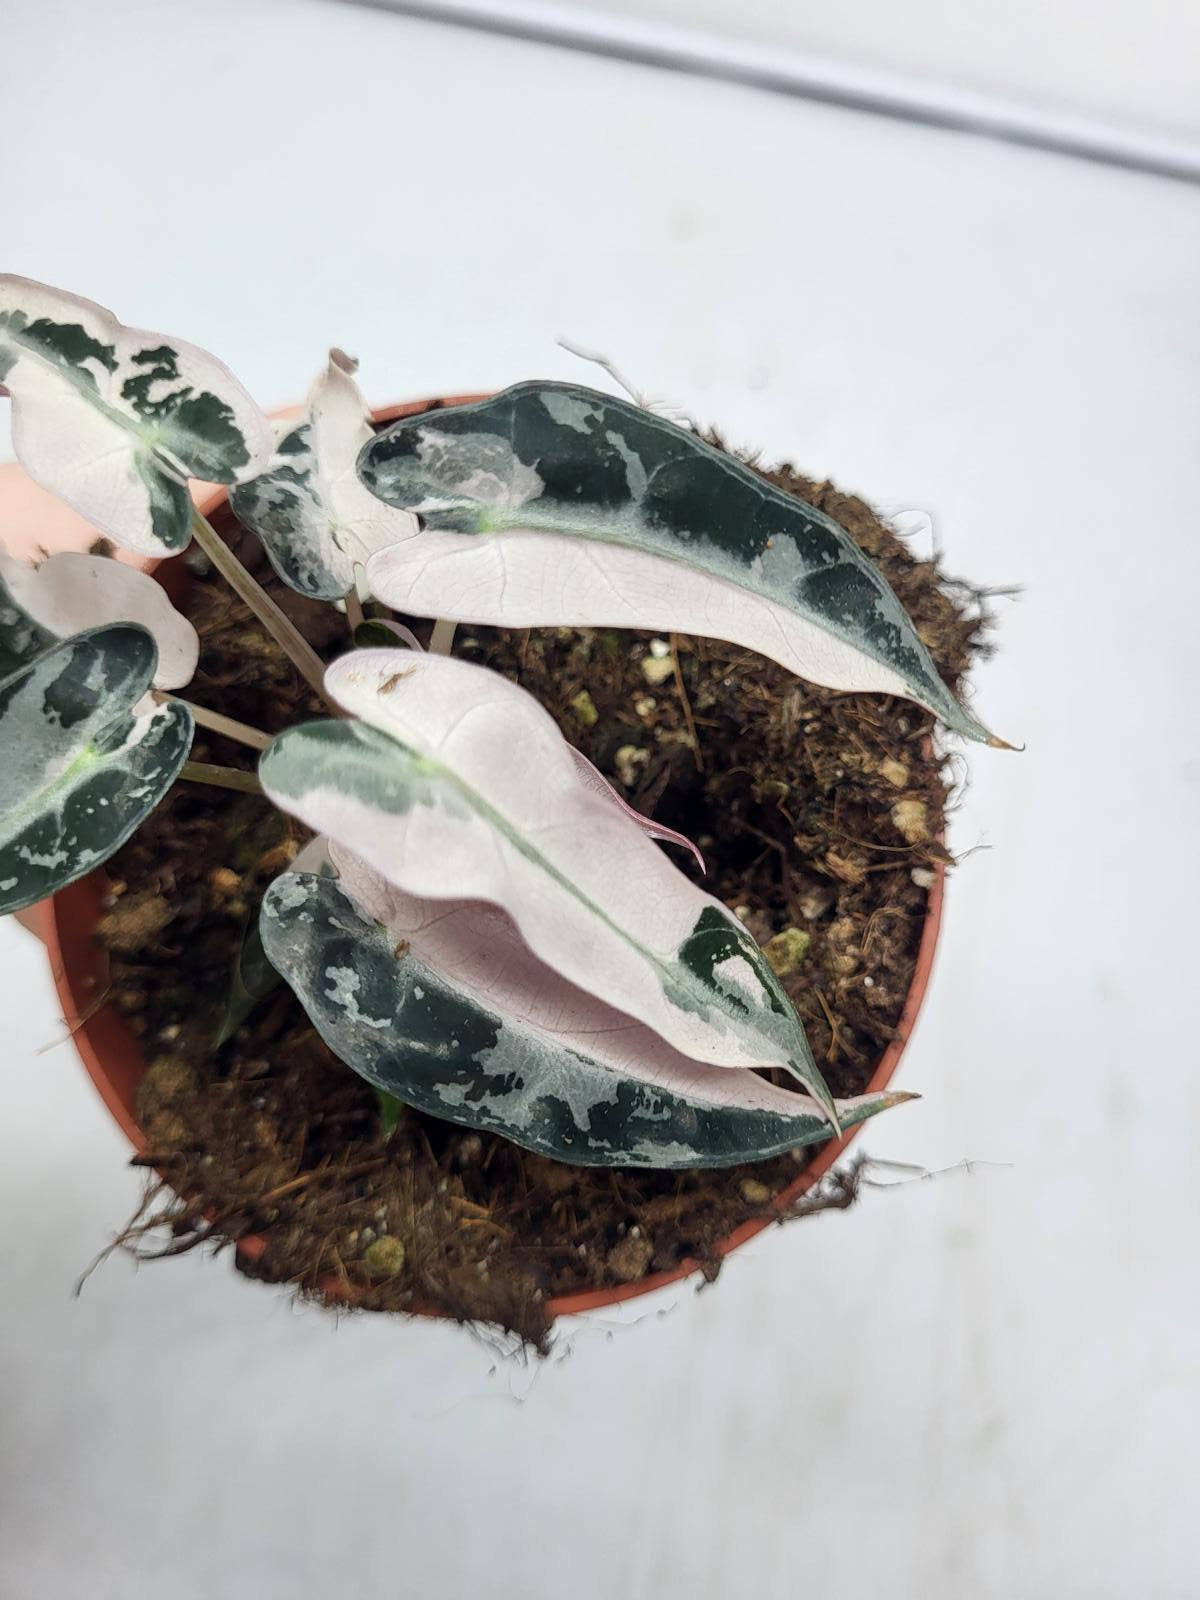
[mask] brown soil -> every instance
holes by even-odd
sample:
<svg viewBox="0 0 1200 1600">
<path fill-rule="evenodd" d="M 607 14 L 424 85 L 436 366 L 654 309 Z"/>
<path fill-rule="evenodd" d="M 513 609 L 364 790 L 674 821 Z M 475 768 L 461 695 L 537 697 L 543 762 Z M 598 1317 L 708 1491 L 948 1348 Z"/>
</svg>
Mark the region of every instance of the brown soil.
<svg viewBox="0 0 1200 1600">
<path fill-rule="evenodd" d="M 544 1346 L 549 1297 L 627 1282 L 696 1256 L 715 1272 L 714 1246 L 797 1177 L 814 1149 L 736 1169 L 664 1173 L 572 1167 L 533 1156 L 504 1141 L 406 1111 L 389 1140 L 372 1090 L 329 1052 L 286 987 L 261 1002 L 225 1046 L 216 1049 L 236 951 L 263 888 L 299 848 L 303 830 L 258 798 L 182 782 L 109 866 L 114 895 L 99 934 L 111 953 L 112 998 L 142 1042 L 149 1064 L 137 1101 L 152 1163 L 167 1174 L 127 1239 L 149 1254 L 155 1229 L 167 1252 L 263 1234 L 266 1252 L 247 1272 L 321 1296 L 332 1281 L 368 1310 L 436 1307 L 456 1317 L 500 1324 Z M 679 669 L 661 678 L 649 634 L 569 629 L 512 632 L 464 626 L 455 650 L 523 683 L 635 806 L 698 840 L 709 862 L 707 887 L 741 915 L 762 943 L 792 928 L 809 936 L 803 958 L 785 980 L 836 1095 L 860 1093 L 897 1026 L 912 976 L 948 792 L 945 768 L 928 750 L 931 717 L 904 701 L 826 692 L 739 648 L 687 637 L 670 640 Z M 270 731 L 321 711 L 278 649 L 217 578 L 197 569 L 182 604 L 203 637 L 201 666 L 188 697 Z M 885 571 L 949 682 L 960 681 L 985 629 L 979 596 L 914 558 L 863 502 L 783 468 L 767 476 L 833 514 Z M 222 531 L 324 654 L 343 647 L 345 620 L 278 585 L 252 539 L 227 515 Z M 194 760 L 251 766 L 250 752 L 199 729 Z M 682 871 L 694 871 L 686 852 L 670 850 Z"/>
</svg>

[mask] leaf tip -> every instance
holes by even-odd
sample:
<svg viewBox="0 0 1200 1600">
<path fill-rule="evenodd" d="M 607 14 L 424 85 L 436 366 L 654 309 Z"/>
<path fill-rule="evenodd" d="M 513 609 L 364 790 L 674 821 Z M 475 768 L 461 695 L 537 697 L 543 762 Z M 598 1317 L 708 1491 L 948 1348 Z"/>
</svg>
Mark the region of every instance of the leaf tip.
<svg viewBox="0 0 1200 1600">
<path fill-rule="evenodd" d="M 811 1091 L 830 1125 L 833 1137 L 841 1138 L 847 1130 L 841 1119 L 837 1103 L 822 1076 L 819 1080 L 819 1087 L 814 1086 Z"/>
</svg>

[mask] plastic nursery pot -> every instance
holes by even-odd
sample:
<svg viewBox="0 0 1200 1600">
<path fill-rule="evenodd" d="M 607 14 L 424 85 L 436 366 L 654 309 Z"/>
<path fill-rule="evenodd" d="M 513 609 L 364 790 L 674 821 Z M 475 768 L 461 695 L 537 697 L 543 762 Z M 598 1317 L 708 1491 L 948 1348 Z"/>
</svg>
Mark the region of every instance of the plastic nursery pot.
<svg viewBox="0 0 1200 1600">
<path fill-rule="evenodd" d="M 94 938 L 108 881 L 102 869 L 80 880 L 35 908 L 30 924 L 45 943 L 64 1020 L 83 1063 L 103 1101 L 139 1155 L 149 1148 L 135 1111 L 137 1089 L 147 1065 L 140 1043 L 114 1007 L 105 1004 L 106 956 Z M 944 866 L 935 866 L 914 973 L 896 1034 L 883 1052 L 866 1087 L 868 1093 L 885 1089 L 893 1079 L 921 1008 L 929 982 L 940 928 L 945 882 Z M 554 1297 L 546 1306 L 550 1318 L 589 1312 L 645 1295 L 701 1271 L 700 1261 L 688 1259 L 673 1269 L 648 1276 L 635 1283 Z M 825 1146 L 771 1204 L 770 1213 L 781 1214 L 832 1169 L 858 1133 L 857 1128 Z M 771 1214 L 744 1223 L 717 1245 L 715 1254 L 722 1259 L 762 1232 L 774 1219 Z M 186 572 L 177 556 L 151 569 L 174 597 L 186 584 Z M 265 1236 L 250 1234 L 237 1242 L 238 1255 L 249 1264 L 258 1261 L 267 1249 Z M 377 410 L 375 420 L 381 423 L 430 408 L 428 401 Z M 196 499 L 206 516 L 220 509 L 227 497 L 224 489 L 210 488 Z M 347 1299 L 345 1285 L 332 1280 L 322 1286 L 329 1299 Z M 447 398 L 441 404 L 464 404 L 484 396 L 470 395 Z M 413 1315 L 443 1315 L 415 1308 Z"/>
</svg>

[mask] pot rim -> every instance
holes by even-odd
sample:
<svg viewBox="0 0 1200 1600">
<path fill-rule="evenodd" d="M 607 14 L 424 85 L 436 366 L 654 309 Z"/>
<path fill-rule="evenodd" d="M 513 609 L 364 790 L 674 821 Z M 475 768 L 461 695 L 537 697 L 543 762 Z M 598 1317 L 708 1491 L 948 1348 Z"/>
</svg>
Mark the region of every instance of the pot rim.
<svg viewBox="0 0 1200 1600">
<path fill-rule="evenodd" d="M 136 1088 L 147 1066 L 139 1041 L 114 1009 L 104 1003 L 105 962 L 92 936 L 108 881 L 101 868 L 35 906 L 35 929 L 46 947 L 55 987 L 73 1044 L 100 1097 L 138 1156 L 151 1153 L 134 1111 Z M 946 870 L 941 862 L 934 866 L 916 962 L 901 1017 L 863 1092 L 872 1093 L 885 1089 L 895 1075 L 926 996 L 942 921 Z M 766 1214 L 742 1223 L 713 1249 L 720 1261 L 778 1222 L 792 1204 L 816 1185 L 850 1147 L 862 1124 L 825 1145 L 771 1201 Z M 548 1321 L 605 1308 L 645 1296 L 703 1271 L 703 1262 L 689 1257 L 670 1269 L 650 1274 L 636 1282 L 554 1296 L 545 1303 Z M 266 1252 L 266 1235 L 252 1233 L 235 1242 L 238 1253 L 248 1263 L 258 1262 Z M 228 499 L 225 487 L 207 485 L 196 497 L 199 511 L 210 517 Z M 386 422 L 430 408 L 427 400 L 376 409 L 373 420 Z M 147 565 L 167 584 L 182 555 Z M 473 393 L 443 398 L 442 405 L 461 405 L 487 398 L 486 394 Z M 335 1280 L 321 1286 L 330 1298 L 348 1301 L 345 1286 Z M 414 1306 L 405 1315 L 448 1318 L 450 1313 Z M 295 414 L 299 407 L 275 415 Z"/>
</svg>

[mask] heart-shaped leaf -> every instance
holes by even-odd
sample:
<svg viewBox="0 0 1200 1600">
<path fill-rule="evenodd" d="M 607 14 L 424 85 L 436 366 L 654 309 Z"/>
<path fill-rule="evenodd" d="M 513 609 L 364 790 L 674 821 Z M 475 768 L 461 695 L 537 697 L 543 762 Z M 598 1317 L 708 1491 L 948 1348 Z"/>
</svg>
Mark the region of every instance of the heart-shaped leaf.
<svg viewBox="0 0 1200 1600">
<path fill-rule="evenodd" d="M 307 723 L 279 735 L 260 760 L 260 779 L 273 801 L 337 843 L 353 849 L 392 884 L 420 898 L 483 900 L 505 908 L 537 958 L 594 996 L 644 1023 L 686 1056 L 725 1067 L 778 1066 L 790 1069 L 829 1110 L 833 1103 L 790 1003 L 755 942 L 725 906 L 690 882 L 619 807 L 581 782 L 575 761 L 557 726 L 532 696 L 493 672 L 458 659 L 394 650 L 363 650 L 340 658 L 326 670 L 326 693 L 360 721 Z"/>
<path fill-rule="evenodd" d="M 370 413 L 352 375 L 358 364 L 334 349 L 326 370 L 312 386 L 302 419 L 285 427 L 266 471 L 241 485 L 232 495 L 233 507 L 242 522 L 259 536 L 278 575 L 294 589 L 317 600 L 341 599 L 353 587 L 355 570 L 380 548 L 416 533 L 417 522 L 410 515 L 388 508 L 362 485 L 355 464 L 362 445 L 374 436 Z"/>
<path fill-rule="evenodd" d="M 901 694 L 930 709 L 951 728 L 975 741 L 993 738 L 947 689 L 896 595 L 844 529 L 822 512 L 773 486 L 693 433 L 623 400 L 573 385 L 528 381 L 483 402 L 398 420 L 364 447 L 358 465 L 365 485 L 389 504 L 417 513 L 424 529 L 417 538 L 382 549 L 368 563 L 368 583 L 378 599 L 410 613 L 506 626 L 589 625 L 665 629 L 728 640 L 765 654 L 804 678 L 833 689 Z"/>
<path fill-rule="evenodd" d="M 85 632 L 58 644 L 0 683 L 0 914 L 23 908 L 62 888 L 113 855 L 174 782 L 191 745 L 193 723 L 189 707 L 174 701 L 142 716 L 132 711 L 150 686 L 155 666 L 155 645 L 150 633 L 137 626 L 116 624 Z"/>
<path fill-rule="evenodd" d="M 207 352 L 172 337 L 125 327 L 108 310 L 79 297 L 17 276 L 0 275 L 0 379 L 13 398 L 13 448 L 28 474 L 119 543 L 146 556 L 161 556 L 188 545 L 193 511 L 186 481 L 188 477 L 230 484 L 263 469 L 270 457 L 274 442 L 269 421 L 225 366 Z"/>
<path fill-rule="evenodd" d="M 575 1164 L 670 1168 L 729 1165 L 763 1158 L 829 1137 L 830 1127 L 822 1109 L 806 1096 L 777 1088 L 754 1073 L 705 1066 L 670 1049 L 656 1035 L 556 976 L 530 954 L 504 912 L 476 903 L 420 901 L 382 888 L 386 927 L 359 910 L 346 888 L 364 889 L 361 875 L 345 883 L 290 873 L 272 883 L 263 904 L 263 944 L 333 1053 L 375 1086 L 433 1116 L 503 1135 L 528 1149 Z M 837 1104 L 840 1122 L 848 1127 L 911 1096 L 870 1095 Z"/>
<path fill-rule="evenodd" d="M 147 573 L 107 557 L 80 553 L 62 553 L 49 557 L 37 566 L 13 559 L 0 548 L 0 660 L 8 659 L 13 666 L 34 656 L 49 643 L 110 622 L 132 622 L 150 631 L 158 651 L 153 686 L 164 691 L 187 685 L 195 672 L 200 644 L 195 628 L 170 602 L 162 585 Z"/>
</svg>

